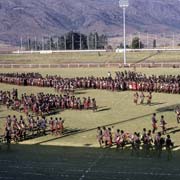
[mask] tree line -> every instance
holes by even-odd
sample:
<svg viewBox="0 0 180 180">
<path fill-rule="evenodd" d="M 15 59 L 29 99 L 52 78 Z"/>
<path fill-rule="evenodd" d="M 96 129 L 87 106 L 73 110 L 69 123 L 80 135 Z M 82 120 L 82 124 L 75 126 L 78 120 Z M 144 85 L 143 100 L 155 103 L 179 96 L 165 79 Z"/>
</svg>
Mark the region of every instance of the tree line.
<svg viewBox="0 0 180 180">
<path fill-rule="evenodd" d="M 126 45 L 126 48 L 139 49 L 141 49 L 145 47 L 145 45 L 144 45 L 139 37 L 134 37 L 132 40 L 131 44 L 130 45 Z M 157 47 L 157 43 L 155 38 L 153 41 L 153 45 L 152 43 L 153 48 L 156 48 Z M 124 47 L 123 43 L 120 43 L 120 46 L 117 48 L 124 48 Z"/>
<path fill-rule="evenodd" d="M 108 43 L 108 41 L 107 36 L 103 34 L 99 35 L 97 32 L 93 33 L 91 33 L 88 35 L 72 31 L 60 36 L 56 36 L 44 37 L 41 39 L 37 39 L 36 37 L 32 38 L 29 38 L 25 41 L 24 42 L 21 38 L 21 48 L 25 48 L 25 50 L 76 50 L 101 49 L 105 49 Z"/>
</svg>

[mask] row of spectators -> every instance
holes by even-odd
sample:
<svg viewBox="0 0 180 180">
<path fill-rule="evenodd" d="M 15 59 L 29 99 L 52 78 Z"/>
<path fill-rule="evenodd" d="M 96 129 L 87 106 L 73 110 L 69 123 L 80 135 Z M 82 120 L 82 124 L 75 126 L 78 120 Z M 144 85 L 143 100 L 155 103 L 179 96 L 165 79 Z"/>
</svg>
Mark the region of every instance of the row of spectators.
<svg viewBox="0 0 180 180">
<path fill-rule="evenodd" d="M 55 76 L 50 75 L 46 75 L 45 77 L 38 73 L 21 73 L 23 74 L 16 73 L 12 73 L 0 74 L 0 82 L 5 83 L 20 85 L 36 86 L 47 87 L 54 87 L 57 91 L 66 92 L 74 92 L 75 89 L 80 88 L 90 89 L 88 88 L 96 89 L 105 89 L 114 91 L 127 90 L 152 91 L 151 92 L 179 93 L 180 93 L 180 75 L 175 76 L 173 75 L 158 75 L 160 76 L 154 75 L 148 76 L 144 74 L 132 71 L 126 71 L 122 72 L 116 72 L 115 77 L 112 77 L 110 71 L 106 77 L 93 77 L 95 76 L 86 77 L 64 78 L 60 76 L 54 75 Z"/>
</svg>

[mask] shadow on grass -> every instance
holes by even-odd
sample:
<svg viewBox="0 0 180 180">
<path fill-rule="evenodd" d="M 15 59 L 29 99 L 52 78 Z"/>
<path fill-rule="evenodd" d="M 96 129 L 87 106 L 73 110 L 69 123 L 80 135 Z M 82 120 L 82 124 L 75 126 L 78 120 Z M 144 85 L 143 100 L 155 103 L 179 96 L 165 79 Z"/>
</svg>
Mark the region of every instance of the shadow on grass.
<svg viewBox="0 0 180 180">
<path fill-rule="evenodd" d="M 56 140 L 60 138 L 61 138 L 74 135 L 78 134 L 92 131 L 97 129 L 97 127 L 93 127 L 95 128 L 85 129 L 80 130 L 77 132 L 71 132 L 68 134 L 66 134 L 60 137 L 52 138 L 52 139 L 36 143 L 38 144 L 45 143 Z M 125 120 L 120 121 L 113 123 L 102 125 L 105 126 L 112 126 L 128 122 L 135 121 L 140 118 L 147 117 L 153 114 L 151 113 L 149 114 L 148 114 L 132 118 Z"/>
<path fill-rule="evenodd" d="M 180 129 L 175 129 L 177 130 L 175 130 L 168 132 L 174 134 L 180 132 Z"/>
<path fill-rule="evenodd" d="M 111 110 L 111 108 L 107 108 L 109 107 L 105 108 L 100 108 L 102 109 L 98 108 L 99 109 L 95 112 L 101 112 Z"/>
<path fill-rule="evenodd" d="M 153 106 L 165 104 L 167 102 L 158 103 L 160 102 L 152 102 L 150 106 Z"/>
<path fill-rule="evenodd" d="M 79 95 L 86 94 L 86 92 L 84 91 L 76 91 L 75 90 L 74 95 Z"/>
<path fill-rule="evenodd" d="M 150 114 L 146 114 L 141 116 L 134 117 L 129 119 L 127 119 L 120 121 L 112 123 L 101 125 L 104 126 L 112 126 L 122 124 L 124 123 L 131 122 L 135 121 L 141 118 L 147 117 L 152 115 L 152 113 L 148 113 Z M 65 136 L 70 136 L 82 133 L 93 131 L 97 129 L 97 127 L 95 127 L 93 128 L 80 130 L 76 132 L 70 132 L 70 133 L 65 135 L 61 137 L 54 138 L 50 140 L 45 141 L 37 143 L 38 144 L 44 143 L 59 139 L 60 138 L 67 137 Z M 179 104 L 176 104 L 174 105 L 161 108 L 159 108 L 155 111 L 157 111 L 157 113 L 165 112 L 170 110 L 171 111 L 175 110 L 173 109 Z M 108 110 L 110 109 L 105 106 L 100 108 L 102 108 L 103 109 Z M 175 133 L 178 132 L 180 131 L 174 130 Z M 171 127 L 174 129 L 177 127 Z M 172 132 L 173 134 L 173 131 Z"/>
<path fill-rule="evenodd" d="M 63 135 L 59 137 L 54 137 L 51 139 L 35 143 L 38 145 L 42 143 L 46 143 L 52 141 L 57 140 L 64 137 L 71 136 L 78 134 L 84 133 L 96 130 L 98 128 L 96 127 L 92 127 L 94 128 L 86 129 L 68 129 L 68 131 Z M 153 113 L 148 113 L 150 114 L 146 114 L 141 116 L 134 117 L 129 119 L 124 119 L 126 120 L 119 121 L 112 123 L 101 125 L 104 126 L 112 126 L 121 124 L 129 122 L 132 122 L 142 118 L 151 116 L 152 114 Z M 174 110 L 172 109 L 178 105 L 176 104 L 172 106 L 168 106 L 163 108 L 159 108 L 157 109 L 157 113 L 159 113 L 164 112 L 168 110 Z M 111 109 L 105 106 L 101 106 L 103 107 L 99 107 L 103 109 L 101 111 L 101 109 L 97 112 L 103 111 Z M 175 133 L 180 131 L 180 130 L 174 130 Z M 177 128 L 175 127 L 171 128 L 173 129 Z M 174 132 L 172 131 L 171 131 L 172 133 Z"/>
<path fill-rule="evenodd" d="M 173 127 L 170 127 L 166 129 L 168 131 L 173 130 L 179 127 L 177 126 Z"/>
<path fill-rule="evenodd" d="M 180 104 L 175 104 L 173 105 L 160 108 L 157 109 L 157 112 L 165 112 L 174 111 L 177 106 L 180 106 Z"/>
<path fill-rule="evenodd" d="M 42 131 L 37 131 L 37 130 L 32 133 L 33 132 L 29 132 L 25 135 L 27 136 L 19 141 L 19 142 L 23 142 L 23 141 L 36 139 L 40 137 L 43 137 L 48 135 L 52 135 L 53 138 L 50 141 L 53 139 L 54 140 L 58 139 L 62 137 L 68 136 L 70 134 L 77 133 L 83 130 L 84 129 L 73 128 L 69 128 L 67 129 L 68 128 L 64 129 L 64 131 L 63 135 L 62 135 L 58 133 L 57 134 L 55 133 L 52 134 L 51 130 L 46 130 L 45 133 L 41 130 Z M 37 144 L 39 144 L 38 142 Z"/>
<path fill-rule="evenodd" d="M 89 144 L 85 144 L 86 147 L 66 147 L 43 145 L 11 145 L 10 149 L 8 152 L 4 144 L 0 151 L 1 175 L 1 179 L 16 179 L 37 180 L 41 179 L 46 180 L 52 179 L 59 180 L 57 179 L 65 180 L 80 179 L 89 180 L 112 179 L 130 179 L 134 179 L 159 180 L 166 179 L 179 180 L 180 175 L 179 171 L 180 151 L 173 151 L 171 160 L 167 160 L 167 152 L 163 150 L 161 154 L 161 158 L 158 158 L 157 152 L 151 150 L 148 157 L 143 150 L 139 150 L 133 153 L 131 149 L 129 148 L 123 150 L 112 148 L 101 148 L 89 147 Z"/>
<path fill-rule="evenodd" d="M 7 117 L 8 116 L 1 116 L 0 118 L 4 118 L 3 119 Z"/>
</svg>

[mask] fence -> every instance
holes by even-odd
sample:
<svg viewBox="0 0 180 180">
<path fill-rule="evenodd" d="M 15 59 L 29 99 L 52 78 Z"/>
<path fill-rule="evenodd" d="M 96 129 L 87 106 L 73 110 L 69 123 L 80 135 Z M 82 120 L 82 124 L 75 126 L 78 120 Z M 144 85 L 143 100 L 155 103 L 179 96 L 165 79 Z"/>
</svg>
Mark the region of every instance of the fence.
<svg viewBox="0 0 180 180">
<path fill-rule="evenodd" d="M 180 68 L 180 63 L 146 63 L 130 64 L 124 65 L 120 63 L 66 63 L 62 64 L 0 64 L 0 68 L 122 68 L 124 67 L 129 68 L 133 67 L 142 68 Z"/>
</svg>

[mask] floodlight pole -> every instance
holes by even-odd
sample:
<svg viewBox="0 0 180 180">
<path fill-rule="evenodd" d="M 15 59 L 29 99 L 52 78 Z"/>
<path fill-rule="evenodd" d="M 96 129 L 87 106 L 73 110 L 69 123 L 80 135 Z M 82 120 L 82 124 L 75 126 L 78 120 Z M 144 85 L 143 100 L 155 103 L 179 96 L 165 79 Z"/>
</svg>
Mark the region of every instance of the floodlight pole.
<svg viewBox="0 0 180 180">
<path fill-rule="evenodd" d="M 127 62 L 126 61 L 126 9 L 128 6 L 129 5 L 128 0 L 119 0 L 119 5 L 123 10 L 123 30 L 124 44 L 124 64 L 125 66 Z"/>
<path fill-rule="evenodd" d="M 126 65 L 126 17 L 125 19 L 126 15 L 125 17 L 126 7 L 123 7 L 123 28 L 124 42 L 124 65 Z"/>
<path fill-rule="evenodd" d="M 23 46 L 22 48 L 23 41 L 21 36 L 20 41 L 20 49 L 22 52 Z"/>
</svg>

